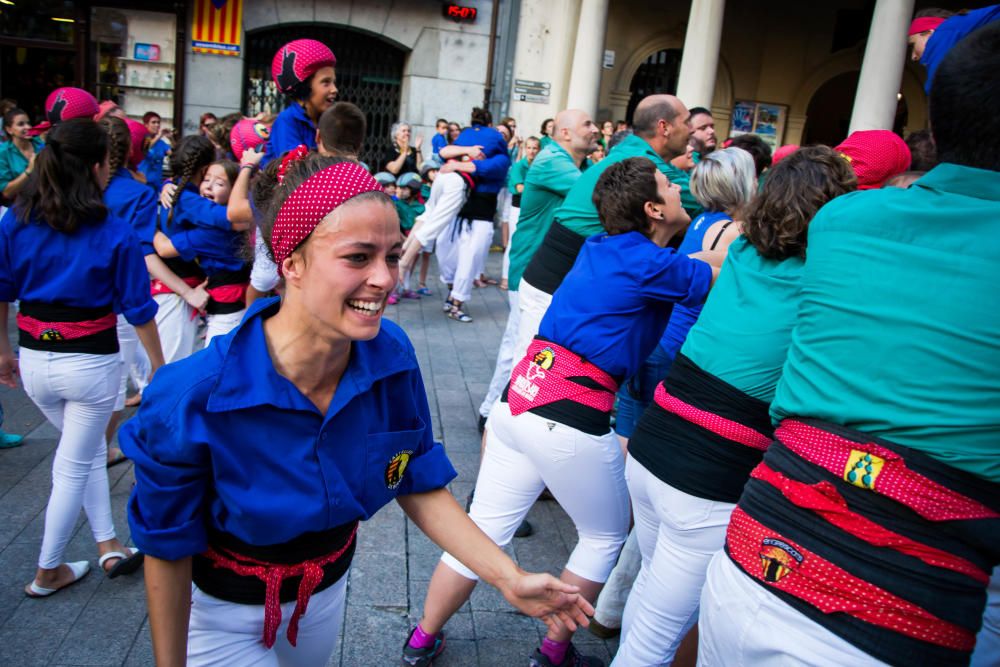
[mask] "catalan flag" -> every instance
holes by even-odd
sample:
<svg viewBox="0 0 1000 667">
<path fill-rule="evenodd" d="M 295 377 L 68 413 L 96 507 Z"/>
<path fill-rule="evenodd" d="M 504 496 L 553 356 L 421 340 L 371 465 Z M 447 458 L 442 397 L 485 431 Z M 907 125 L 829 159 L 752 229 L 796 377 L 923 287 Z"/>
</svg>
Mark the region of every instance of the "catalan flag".
<svg viewBox="0 0 1000 667">
<path fill-rule="evenodd" d="M 242 12 L 243 0 L 195 0 L 192 33 L 193 52 L 198 53 L 235 56 L 240 55 L 241 49 L 242 21 Z"/>
</svg>

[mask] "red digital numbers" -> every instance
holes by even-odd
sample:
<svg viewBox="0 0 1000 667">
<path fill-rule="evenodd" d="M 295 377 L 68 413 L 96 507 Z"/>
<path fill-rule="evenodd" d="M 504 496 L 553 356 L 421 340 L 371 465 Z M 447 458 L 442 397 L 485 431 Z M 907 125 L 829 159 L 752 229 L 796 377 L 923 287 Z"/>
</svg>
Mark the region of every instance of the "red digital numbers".
<svg viewBox="0 0 1000 667">
<path fill-rule="evenodd" d="M 459 22 L 472 22 L 476 19 L 477 13 L 477 9 L 472 7 L 466 7 L 450 3 L 444 4 L 444 17 Z"/>
</svg>

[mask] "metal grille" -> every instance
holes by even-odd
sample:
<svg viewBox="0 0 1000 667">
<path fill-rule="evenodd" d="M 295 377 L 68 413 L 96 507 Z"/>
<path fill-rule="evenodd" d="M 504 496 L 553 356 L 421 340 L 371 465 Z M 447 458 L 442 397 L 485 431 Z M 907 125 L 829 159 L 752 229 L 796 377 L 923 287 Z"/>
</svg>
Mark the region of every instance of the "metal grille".
<svg viewBox="0 0 1000 667">
<path fill-rule="evenodd" d="M 648 57 L 639 67 L 633 77 L 630 86 L 631 96 L 627 109 L 626 120 L 631 124 L 634 111 L 640 100 L 651 94 L 675 94 L 677 89 L 682 51 L 678 49 L 664 49 Z"/>
<path fill-rule="evenodd" d="M 365 112 L 367 119 L 367 134 L 360 158 L 375 171 L 379 171 L 394 152 L 389 134 L 392 124 L 398 119 L 401 91 L 401 81 L 406 52 L 396 46 L 373 35 L 346 28 L 329 25 L 306 24 L 302 25 L 288 25 L 247 34 L 243 103 L 246 115 L 254 115 L 261 112 L 278 113 L 289 103 L 289 99 L 277 91 L 271 76 L 271 62 L 274 55 L 283 45 L 295 39 L 313 38 L 330 46 L 337 58 L 337 74 L 338 100 L 353 102 Z"/>
</svg>

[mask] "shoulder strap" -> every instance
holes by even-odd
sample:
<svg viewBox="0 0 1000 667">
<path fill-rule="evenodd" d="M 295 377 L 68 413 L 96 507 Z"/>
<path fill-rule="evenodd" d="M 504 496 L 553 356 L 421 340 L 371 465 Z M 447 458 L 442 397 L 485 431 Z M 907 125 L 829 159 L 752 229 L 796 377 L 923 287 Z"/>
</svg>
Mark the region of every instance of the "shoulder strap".
<svg viewBox="0 0 1000 667">
<path fill-rule="evenodd" d="M 733 224 L 734 220 L 731 219 L 725 223 L 724 223 L 710 247 L 710 250 L 715 250 L 716 246 L 728 227 Z"/>
</svg>

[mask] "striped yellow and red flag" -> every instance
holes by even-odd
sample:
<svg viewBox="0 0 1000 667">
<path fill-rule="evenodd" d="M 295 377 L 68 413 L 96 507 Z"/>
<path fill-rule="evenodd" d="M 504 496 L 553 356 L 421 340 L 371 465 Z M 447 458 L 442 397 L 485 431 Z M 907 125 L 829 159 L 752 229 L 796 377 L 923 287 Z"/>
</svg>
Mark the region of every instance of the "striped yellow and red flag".
<svg viewBox="0 0 1000 667">
<path fill-rule="evenodd" d="M 243 0 L 195 0 L 192 33 L 193 52 L 198 53 L 237 56 L 241 53 L 242 19 Z"/>
</svg>

